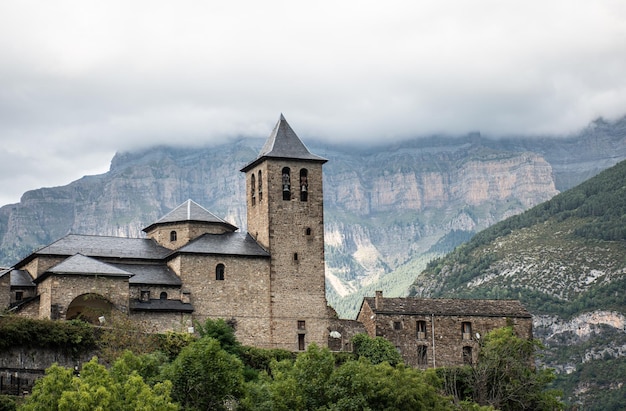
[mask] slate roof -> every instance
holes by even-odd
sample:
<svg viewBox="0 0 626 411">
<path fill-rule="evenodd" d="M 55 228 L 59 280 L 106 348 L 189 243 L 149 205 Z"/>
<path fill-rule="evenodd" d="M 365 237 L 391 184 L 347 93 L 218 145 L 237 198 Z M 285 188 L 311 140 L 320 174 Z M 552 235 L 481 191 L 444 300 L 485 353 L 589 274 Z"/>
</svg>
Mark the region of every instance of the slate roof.
<svg viewBox="0 0 626 411">
<path fill-rule="evenodd" d="M 150 239 L 115 237 L 70 234 L 38 250 L 21 262 L 20 265 L 40 255 L 47 255 L 70 256 L 79 253 L 85 256 L 96 257 L 127 258 L 132 259 L 159 260 L 164 258 L 172 251 L 159 245 L 154 241 Z"/>
<path fill-rule="evenodd" d="M 194 311 L 193 306 L 189 303 L 184 303 L 180 300 L 158 299 L 152 299 L 147 301 L 133 300 L 130 301 L 130 309 L 133 311 L 149 311 L 172 312 L 186 312 L 190 313 Z"/>
<path fill-rule="evenodd" d="M 262 257 L 268 257 L 271 255 L 257 243 L 249 234 L 245 233 L 231 232 L 233 233 L 215 234 L 205 234 L 192 241 L 186 245 L 177 250 L 177 252 L 184 253 L 212 254 L 221 255 L 232 255 Z"/>
<path fill-rule="evenodd" d="M 402 298 L 383 298 L 382 308 L 375 309 L 375 297 L 365 297 L 363 304 L 367 303 L 375 314 L 391 315 L 399 314 L 410 315 L 424 315 L 457 316 L 513 317 L 531 318 L 531 315 L 518 300 L 486 300 L 464 299 L 429 299 L 408 297 Z"/>
<path fill-rule="evenodd" d="M 72 256 L 51 268 L 37 277 L 33 282 L 39 282 L 50 275 L 55 274 L 88 276 L 98 276 L 130 278 L 133 274 L 127 271 L 121 269 L 114 266 L 80 254 L 77 254 Z"/>
<path fill-rule="evenodd" d="M 325 163 L 327 159 L 311 153 L 289 125 L 281 113 L 279 120 L 265 143 L 256 159 L 240 170 L 244 172 L 253 167 L 265 158 L 280 158 L 300 160 L 307 160 Z"/>
<path fill-rule="evenodd" d="M 113 263 L 114 266 L 133 274 L 129 281 L 129 285 L 136 285 L 140 284 L 155 285 L 180 286 L 182 283 L 179 277 L 165 264 L 123 264 Z"/>
<path fill-rule="evenodd" d="M 10 287 L 34 287 L 35 285 L 30 275 L 27 271 L 23 270 L 10 270 Z"/>
<path fill-rule="evenodd" d="M 227 227 L 233 231 L 237 230 L 237 227 L 216 216 L 192 200 L 189 199 L 168 213 L 156 222 L 143 229 L 145 233 L 155 226 L 165 224 L 183 222 L 195 222 L 219 224 Z"/>
</svg>

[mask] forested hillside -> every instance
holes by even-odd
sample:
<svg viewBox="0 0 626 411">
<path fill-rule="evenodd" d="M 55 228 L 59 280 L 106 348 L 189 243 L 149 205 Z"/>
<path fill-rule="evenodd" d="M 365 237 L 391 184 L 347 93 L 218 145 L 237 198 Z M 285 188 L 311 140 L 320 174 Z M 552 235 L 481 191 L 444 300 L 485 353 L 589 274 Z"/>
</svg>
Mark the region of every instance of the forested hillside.
<svg viewBox="0 0 626 411">
<path fill-rule="evenodd" d="M 626 287 L 626 162 L 622 162 L 587 181 L 519 215 L 511 217 L 484 230 L 446 256 L 430 262 L 412 286 L 410 294 L 422 296 L 476 298 L 519 298 L 534 316 L 535 333 L 547 346 L 545 362 L 559 371 L 559 382 L 573 400 L 594 403 L 597 389 L 605 390 L 602 398 L 626 398 L 626 301 L 624 294 Z"/>
</svg>

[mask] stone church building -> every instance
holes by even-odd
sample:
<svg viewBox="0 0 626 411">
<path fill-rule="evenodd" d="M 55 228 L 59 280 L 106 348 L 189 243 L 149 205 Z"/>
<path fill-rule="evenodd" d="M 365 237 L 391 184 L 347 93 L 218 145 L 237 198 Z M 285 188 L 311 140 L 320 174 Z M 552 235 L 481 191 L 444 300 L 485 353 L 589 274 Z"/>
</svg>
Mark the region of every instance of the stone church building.
<svg viewBox="0 0 626 411">
<path fill-rule="evenodd" d="M 34 318 L 63 319 L 83 318 L 94 323 L 106 323 L 112 312 L 120 312 L 141 323 L 150 331 L 193 331 L 194 321 L 204 322 L 206 318 L 223 318 L 235 326 L 237 336 L 242 344 L 266 348 L 279 348 L 296 351 L 304 350 L 312 343 L 335 350 L 351 349 L 349 338 L 358 332 L 387 337 L 400 349 L 408 364 L 423 365 L 425 360 L 413 335 L 400 336 L 395 326 L 401 313 L 395 312 L 386 322 L 391 328 L 372 322 L 372 318 L 383 319 L 385 315 L 371 299 L 365 298 L 358 320 L 339 320 L 333 309 L 327 306 L 325 291 L 323 182 L 322 167 L 327 160 L 309 152 L 282 115 L 257 157 L 241 169 L 246 178 L 247 234 L 190 200 L 187 201 L 144 229 L 145 238 L 128 238 L 70 234 L 32 253 L 9 269 L 0 272 L 0 310 L 6 308 L 16 315 Z M 502 308 L 500 319 L 511 314 L 496 302 L 491 309 L 495 312 Z M 418 324 L 419 320 L 412 311 L 404 324 Z M 500 326 L 501 321 L 487 321 L 484 328 Z M 430 366 L 441 365 L 432 352 Z M 392 301 L 384 303 L 387 308 L 394 306 Z"/>
</svg>

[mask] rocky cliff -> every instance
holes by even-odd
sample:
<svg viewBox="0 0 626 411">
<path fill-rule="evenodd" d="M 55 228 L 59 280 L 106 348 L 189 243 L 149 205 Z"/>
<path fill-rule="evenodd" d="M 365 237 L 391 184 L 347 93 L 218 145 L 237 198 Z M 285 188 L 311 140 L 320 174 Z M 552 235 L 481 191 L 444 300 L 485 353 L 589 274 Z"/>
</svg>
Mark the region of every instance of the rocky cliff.
<svg viewBox="0 0 626 411">
<path fill-rule="evenodd" d="M 372 147 L 342 146 L 309 142 L 310 150 L 331 160 L 325 166 L 325 192 L 327 275 L 329 283 L 329 298 L 342 314 L 352 315 L 353 311 L 341 306 L 341 300 L 351 296 L 357 302 L 368 287 L 382 287 L 389 296 L 405 293 L 416 274 L 416 269 L 398 273 L 395 269 L 413 261 L 423 261 L 450 249 L 479 230 L 539 203 L 626 157 L 626 122 L 626 118 L 614 122 L 598 120 L 576 135 L 563 137 L 488 139 L 475 134 L 454 138 L 440 136 Z M 142 236 L 141 230 L 189 197 L 245 231 L 244 176 L 238 170 L 257 155 L 263 139 L 242 139 L 229 144 L 199 148 L 158 147 L 138 152 L 116 154 L 108 173 L 85 177 L 64 186 L 25 192 L 20 203 L 0 207 L 0 265 L 11 265 L 35 249 L 70 233 L 130 236 Z"/>
</svg>

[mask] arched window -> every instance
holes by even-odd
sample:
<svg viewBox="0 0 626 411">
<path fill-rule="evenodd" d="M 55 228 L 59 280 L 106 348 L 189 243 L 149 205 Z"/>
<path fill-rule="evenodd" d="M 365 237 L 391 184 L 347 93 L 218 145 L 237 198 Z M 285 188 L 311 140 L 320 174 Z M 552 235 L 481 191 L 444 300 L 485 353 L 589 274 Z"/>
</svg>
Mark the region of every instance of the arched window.
<svg viewBox="0 0 626 411">
<path fill-rule="evenodd" d="M 308 199 L 308 173 L 307 169 L 301 169 L 300 172 L 300 200 L 303 201 L 307 201 Z"/>
<path fill-rule="evenodd" d="M 282 169 L 282 182 L 283 200 L 290 200 L 291 198 L 291 187 L 290 170 L 287 166 Z"/>
<path fill-rule="evenodd" d="M 175 231 L 171 231 L 170 234 L 170 241 L 173 242 L 177 241 L 177 232 Z"/>
<path fill-rule="evenodd" d="M 251 176 L 251 201 L 253 206 L 255 205 L 256 201 L 256 196 L 255 198 L 256 192 L 255 176 L 253 173 Z"/>
<path fill-rule="evenodd" d="M 307 227 L 305 231 L 305 235 L 310 236 L 312 233 L 312 231 L 310 227 Z"/>
<path fill-rule="evenodd" d="M 221 281 L 225 280 L 224 279 L 225 265 L 220 263 L 216 267 L 216 280 Z"/>
<path fill-rule="evenodd" d="M 161 292 L 160 295 L 160 300 L 167 300 L 167 292 Z"/>
<path fill-rule="evenodd" d="M 262 172 L 260 169 L 258 172 L 258 184 L 259 202 L 263 201 L 262 200 L 262 195 L 263 191 L 262 182 Z"/>
</svg>

